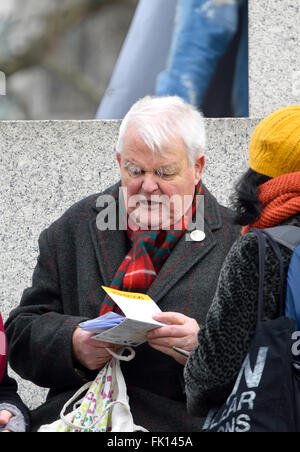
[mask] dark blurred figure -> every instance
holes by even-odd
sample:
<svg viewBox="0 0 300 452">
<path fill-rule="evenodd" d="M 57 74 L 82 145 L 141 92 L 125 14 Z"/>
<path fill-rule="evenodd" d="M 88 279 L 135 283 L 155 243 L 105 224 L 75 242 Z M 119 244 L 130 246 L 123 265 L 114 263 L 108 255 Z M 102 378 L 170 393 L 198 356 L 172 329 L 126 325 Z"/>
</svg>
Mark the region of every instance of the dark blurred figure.
<svg viewBox="0 0 300 452">
<path fill-rule="evenodd" d="M 96 119 L 122 119 L 131 107 L 138 99 L 143 97 L 148 94 L 154 94 L 157 76 L 165 67 L 169 51 L 171 45 L 177 0 L 139 0 L 134 17 L 118 58 L 110 81 L 96 113 Z"/>
<path fill-rule="evenodd" d="M 166 69 L 159 75 L 156 90 L 156 95 L 177 95 L 202 110 L 207 117 L 249 117 L 248 100 L 248 0 L 178 0 L 176 24 L 171 48 Z"/>
</svg>

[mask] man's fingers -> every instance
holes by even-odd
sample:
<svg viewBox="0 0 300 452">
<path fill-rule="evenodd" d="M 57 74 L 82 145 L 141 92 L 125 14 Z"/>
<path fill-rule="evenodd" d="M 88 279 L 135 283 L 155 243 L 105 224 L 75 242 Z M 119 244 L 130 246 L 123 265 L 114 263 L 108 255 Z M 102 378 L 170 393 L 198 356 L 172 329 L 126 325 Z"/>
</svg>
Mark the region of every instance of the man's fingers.
<svg viewBox="0 0 300 452">
<path fill-rule="evenodd" d="M 14 415 L 10 412 L 6 410 L 1 410 L 0 413 L 0 425 L 5 426 L 13 416 Z"/>
<path fill-rule="evenodd" d="M 167 323 L 171 324 L 182 325 L 187 321 L 187 317 L 183 314 L 176 312 L 163 312 L 153 315 L 153 319 L 159 321 L 163 323 Z"/>
<path fill-rule="evenodd" d="M 148 340 L 156 339 L 166 337 L 183 337 L 189 334 L 191 320 L 195 320 L 177 312 L 164 312 L 153 315 L 153 319 L 167 324 L 166 326 L 160 327 L 153 330 L 149 332 L 147 336 Z"/>
<path fill-rule="evenodd" d="M 92 338 L 95 336 L 95 333 L 86 331 L 79 329 L 77 329 L 75 330 L 77 335 L 80 335 L 80 339 L 83 343 L 88 344 L 94 347 L 101 348 L 106 348 L 112 345 L 111 343 L 100 341 Z"/>
<path fill-rule="evenodd" d="M 169 348 L 173 348 L 171 347 L 176 346 L 183 349 L 190 348 L 190 344 L 189 339 L 187 336 L 181 338 L 171 337 L 170 338 L 169 336 L 164 338 L 160 337 L 155 339 L 152 339 L 148 341 L 150 346 L 159 346 Z"/>
<path fill-rule="evenodd" d="M 182 337 L 186 336 L 188 332 L 186 330 L 183 326 L 171 325 L 167 325 L 169 326 L 161 327 L 157 328 L 148 332 L 147 337 L 148 340 L 152 340 L 161 338 L 172 337 Z"/>
<path fill-rule="evenodd" d="M 97 339 L 90 338 L 87 343 L 93 347 L 98 348 L 112 348 L 112 350 L 115 346 L 115 344 L 110 343 L 97 340 Z"/>
</svg>

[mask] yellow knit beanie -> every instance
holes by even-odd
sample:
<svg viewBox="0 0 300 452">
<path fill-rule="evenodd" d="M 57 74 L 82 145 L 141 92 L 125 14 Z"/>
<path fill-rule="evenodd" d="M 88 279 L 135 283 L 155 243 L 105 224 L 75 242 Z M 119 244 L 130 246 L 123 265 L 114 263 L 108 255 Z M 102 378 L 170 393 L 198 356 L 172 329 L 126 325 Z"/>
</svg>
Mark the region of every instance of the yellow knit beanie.
<svg viewBox="0 0 300 452">
<path fill-rule="evenodd" d="M 290 106 L 277 110 L 259 123 L 254 132 L 251 139 L 249 149 L 249 165 L 251 169 L 261 174 L 274 178 L 284 174 L 300 171 L 300 104 L 294 106 Z"/>
</svg>

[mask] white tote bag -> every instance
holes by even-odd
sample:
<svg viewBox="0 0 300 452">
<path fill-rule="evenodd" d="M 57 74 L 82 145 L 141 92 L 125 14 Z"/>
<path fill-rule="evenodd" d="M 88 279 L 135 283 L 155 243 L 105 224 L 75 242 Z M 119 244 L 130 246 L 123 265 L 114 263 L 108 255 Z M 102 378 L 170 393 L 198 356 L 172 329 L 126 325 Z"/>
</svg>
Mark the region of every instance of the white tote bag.
<svg viewBox="0 0 300 452">
<path fill-rule="evenodd" d="M 81 388 L 74 395 L 64 406 L 60 414 L 60 419 L 50 424 L 41 426 L 38 432 L 130 432 L 141 431 L 146 432 L 147 430 L 142 427 L 135 425 L 130 409 L 127 393 L 126 384 L 120 366 L 120 360 L 129 361 L 135 357 L 135 351 L 129 346 L 130 356 L 123 356 L 124 348 L 121 354 L 117 355 L 109 349 L 106 349 L 114 356 L 99 373 L 94 381 L 87 383 Z M 66 415 L 65 414 L 66 409 L 85 391 L 87 391 L 84 397 L 73 406 L 73 411 Z"/>
</svg>

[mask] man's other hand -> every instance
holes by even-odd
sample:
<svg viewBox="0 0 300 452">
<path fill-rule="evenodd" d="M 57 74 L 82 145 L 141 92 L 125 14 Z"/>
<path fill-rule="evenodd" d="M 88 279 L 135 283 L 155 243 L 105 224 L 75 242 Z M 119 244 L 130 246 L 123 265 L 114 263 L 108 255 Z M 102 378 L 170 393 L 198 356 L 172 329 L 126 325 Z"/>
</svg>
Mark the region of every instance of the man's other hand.
<svg viewBox="0 0 300 452">
<path fill-rule="evenodd" d="M 163 312 L 165 313 L 154 314 L 153 319 L 163 323 L 167 323 L 167 325 L 153 330 L 146 335 L 150 346 L 157 350 L 162 352 L 172 357 L 181 364 L 185 364 L 187 358 L 174 351 L 172 347 L 175 346 L 189 352 L 195 348 L 198 344 L 198 333 L 200 328 L 196 320 L 176 312 Z"/>
<path fill-rule="evenodd" d="M 105 349 L 109 348 L 115 351 L 117 347 L 110 343 L 100 341 L 93 339 L 94 333 L 83 330 L 80 328 L 76 328 L 73 334 L 72 340 L 73 348 L 73 355 L 74 359 L 89 370 L 93 370 L 102 369 L 105 365 L 113 356 Z"/>
</svg>

